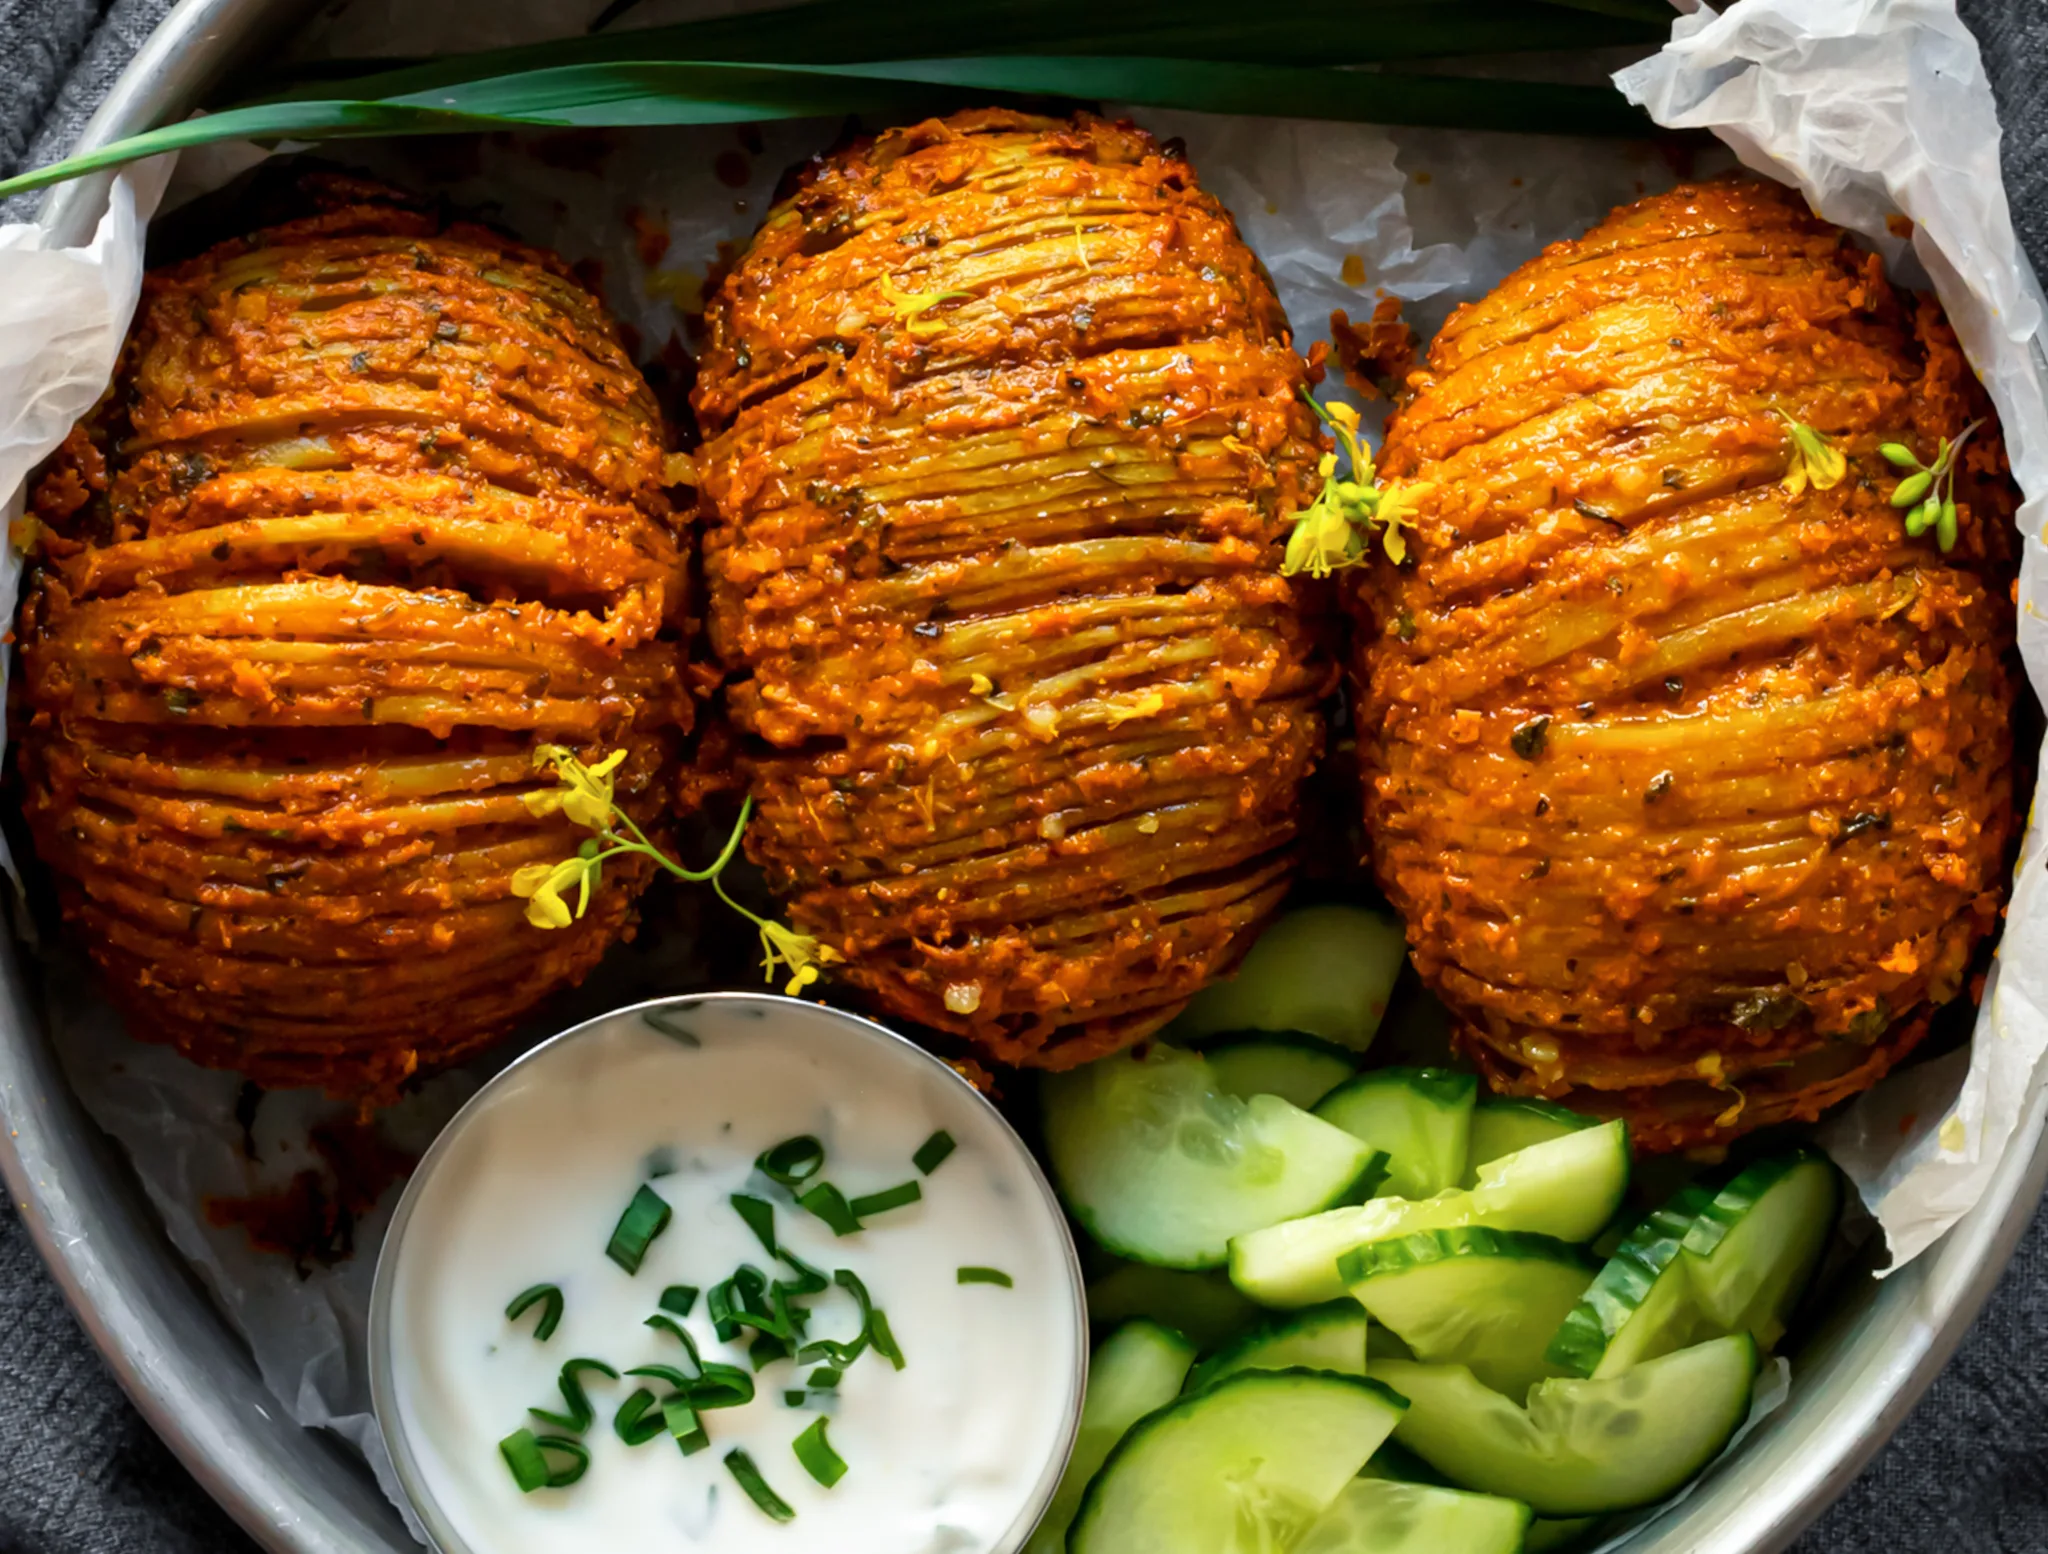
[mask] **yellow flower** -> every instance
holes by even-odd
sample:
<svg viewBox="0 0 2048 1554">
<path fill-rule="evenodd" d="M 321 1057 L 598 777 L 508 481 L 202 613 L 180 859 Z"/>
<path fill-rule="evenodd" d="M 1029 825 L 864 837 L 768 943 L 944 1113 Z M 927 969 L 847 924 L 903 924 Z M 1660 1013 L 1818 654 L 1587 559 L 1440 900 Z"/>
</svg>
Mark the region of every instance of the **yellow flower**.
<svg viewBox="0 0 2048 1554">
<path fill-rule="evenodd" d="M 1791 444 L 1786 472 L 1781 483 L 1784 490 L 1794 498 L 1804 493 L 1809 483 L 1816 489 L 1830 489 L 1846 477 L 1847 458 L 1827 437 L 1810 427 L 1778 412 L 1788 425 Z"/>
<path fill-rule="evenodd" d="M 1419 509 L 1419 500 L 1435 489 L 1433 482 L 1417 482 L 1382 488 L 1373 516 L 1382 527 L 1382 544 L 1388 558 L 1398 566 L 1406 559 L 1407 547 L 1402 529 L 1416 527 L 1411 515 Z"/>
<path fill-rule="evenodd" d="M 786 966 L 792 974 L 784 990 L 788 996 L 796 996 L 806 987 L 819 980 L 822 967 L 842 961 L 840 952 L 810 935 L 800 934 L 776 921 L 758 920 L 761 941 L 764 949 L 764 975 L 772 981 L 778 965 Z"/>
<path fill-rule="evenodd" d="M 566 928 L 587 909 L 592 875 L 595 871 L 595 861 L 579 856 L 553 864 L 542 863 L 525 866 L 515 871 L 511 883 L 512 894 L 528 901 L 526 915 L 528 923 L 543 929 Z M 580 898 L 573 912 L 560 893 L 572 884 L 580 885 Z"/>
<path fill-rule="evenodd" d="M 552 767 L 562 784 L 558 787 L 524 795 L 522 800 L 531 813 L 542 818 L 560 811 L 575 823 L 602 832 L 608 828 L 614 807 L 613 774 L 626 758 L 627 752 L 619 748 L 595 766 L 587 766 L 565 747 L 544 744 L 535 748 L 533 760 L 536 767 Z"/>
</svg>

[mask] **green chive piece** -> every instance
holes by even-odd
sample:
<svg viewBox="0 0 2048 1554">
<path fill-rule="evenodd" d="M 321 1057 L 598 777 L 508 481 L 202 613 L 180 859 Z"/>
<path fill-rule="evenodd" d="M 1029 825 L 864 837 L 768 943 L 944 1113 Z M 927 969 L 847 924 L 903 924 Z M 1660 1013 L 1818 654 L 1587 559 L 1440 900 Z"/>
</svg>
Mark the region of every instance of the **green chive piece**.
<svg viewBox="0 0 2048 1554">
<path fill-rule="evenodd" d="M 769 1364 L 791 1357 L 792 1351 L 790 1344 L 783 1339 L 762 1333 L 750 1343 L 748 1352 L 751 1365 L 757 1374 Z"/>
<path fill-rule="evenodd" d="M 749 1455 L 743 1450 L 736 1448 L 725 1455 L 724 1462 L 730 1473 L 758 1509 L 775 1521 L 788 1522 L 794 1519 L 795 1511 L 771 1489 Z"/>
<path fill-rule="evenodd" d="M 500 1451 L 521 1491 L 531 1493 L 542 1488 L 565 1488 L 579 1480 L 587 1470 L 589 1458 L 588 1450 L 577 1440 L 560 1436 L 535 1436 L 530 1429 L 522 1428 L 500 1441 Z M 549 1451 L 571 1458 L 567 1466 L 551 1469 L 545 1456 Z"/>
<path fill-rule="evenodd" d="M 834 1234 L 841 1237 L 859 1232 L 862 1227 L 850 1204 L 838 1188 L 829 1183 L 822 1183 L 802 1194 L 798 1201 L 807 1211 L 827 1224 Z"/>
<path fill-rule="evenodd" d="M 637 1273 L 652 1241 L 664 1231 L 673 1216 L 671 1206 L 659 1195 L 643 1184 L 638 1189 L 617 1223 L 606 1249 L 606 1255 L 630 1275 Z"/>
<path fill-rule="evenodd" d="M 1014 1280 L 1006 1273 L 994 1268 L 979 1266 L 962 1266 L 957 1271 L 957 1284 L 962 1285 L 986 1284 L 1009 1288 L 1014 1288 Z"/>
<path fill-rule="evenodd" d="M 791 1297 L 805 1296 L 823 1292 L 830 1287 L 830 1280 L 823 1272 L 808 1264 L 785 1248 L 779 1248 L 774 1255 L 796 1273 L 797 1279 L 777 1282 L 776 1288 L 784 1290 Z"/>
<path fill-rule="evenodd" d="M 643 1376 L 662 1381 L 678 1391 L 686 1390 L 695 1384 L 694 1379 L 675 1367 L 651 1363 L 646 1365 L 629 1368 L 624 1374 L 628 1376 Z"/>
<path fill-rule="evenodd" d="M 1934 482 L 1934 472 L 1927 470 L 1922 470 L 1899 481 L 1889 499 L 1891 506 L 1902 508 L 1916 505 L 1924 496 Z"/>
<path fill-rule="evenodd" d="M 912 1157 L 913 1166 L 923 1175 L 929 1176 L 954 1152 L 957 1146 L 952 1136 L 944 1130 L 937 1130 L 916 1151 Z"/>
<path fill-rule="evenodd" d="M 683 1455 L 687 1456 L 708 1447 L 710 1443 L 708 1432 L 696 1410 L 684 1396 L 676 1395 L 663 1400 L 661 1414 L 662 1422 L 669 1434 L 676 1440 Z"/>
<path fill-rule="evenodd" d="M 667 1332 L 681 1343 L 689 1355 L 693 1365 L 701 1365 L 699 1353 L 693 1338 L 676 1320 L 664 1313 L 656 1313 L 645 1319 L 643 1325 L 659 1331 Z"/>
<path fill-rule="evenodd" d="M 814 1135 L 800 1135 L 778 1143 L 757 1157 L 754 1165 L 763 1175 L 794 1193 L 821 1169 L 825 1159 L 824 1146 Z"/>
<path fill-rule="evenodd" d="M 615 1433 L 629 1448 L 643 1445 L 663 1432 L 664 1425 L 661 1416 L 652 1412 L 656 1395 L 650 1390 L 643 1387 L 635 1390 L 622 1404 L 614 1416 L 613 1427 Z"/>
<path fill-rule="evenodd" d="M 778 1252 L 774 1223 L 774 1206 L 766 1200 L 746 1194 L 730 1195 L 729 1203 L 754 1233 L 770 1257 L 775 1257 Z"/>
<path fill-rule="evenodd" d="M 793 1408 L 803 1407 L 807 1401 L 808 1395 L 804 1390 L 785 1390 L 783 1397 L 786 1405 Z"/>
<path fill-rule="evenodd" d="M 561 1320 L 565 1304 L 562 1292 L 558 1286 L 544 1283 L 533 1286 L 515 1296 L 505 1309 L 505 1317 L 514 1322 L 537 1303 L 543 1306 L 542 1313 L 533 1330 L 535 1341 L 545 1342 L 553 1335 Z"/>
<path fill-rule="evenodd" d="M 821 1417 L 813 1421 L 793 1442 L 793 1450 L 800 1463 L 814 1480 L 827 1489 L 835 1486 L 847 1473 L 848 1467 L 826 1439 L 827 1418 Z"/>
<path fill-rule="evenodd" d="M 613 1380 L 619 1379 L 619 1372 L 601 1360 L 579 1356 L 565 1362 L 558 1375 L 558 1386 L 566 1405 L 566 1412 L 560 1413 L 535 1407 L 528 1410 L 533 1416 L 545 1423 L 576 1434 L 585 1432 L 594 1420 L 595 1412 L 578 1374 L 587 1371 L 599 1373 Z"/>
<path fill-rule="evenodd" d="M 663 1010 L 650 1010 L 641 1012 L 641 1020 L 647 1026 L 681 1045 L 691 1048 L 702 1048 L 701 1039 L 692 1031 L 677 1020 L 672 1012 Z"/>
<path fill-rule="evenodd" d="M 1907 446 L 1895 442 L 1880 445 L 1878 453 L 1896 467 L 1916 469 L 1921 468 L 1919 460 Z"/>
<path fill-rule="evenodd" d="M 878 1307 L 870 1313 L 869 1334 L 871 1342 L 876 1351 L 889 1361 L 894 1369 L 900 1371 L 906 1367 L 906 1360 L 894 1337 L 885 1312 Z"/>
<path fill-rule="evenodd" d="M 777 1314 L 767 1302 L 768 1284 L 762 1272 L 751 1265 L 742 1265 L 732 1277 L 713 1287 L 707 1299 L 707 1310 L 721 1342 L 735 1342 L 741 1327 L 751 1327 L 758 1333 L 782 1340 L 792 1340 L 797 1334 L 786 1314 Z"/>
<path fill-rule="evenodd" d="M 699 1377 L 690 1384 L 687 1395 L 693 1407 L 703 1411 L 743 1406 L 755 1398 L 755 1385 L 751 1376 L 738 1367 L 715 1362 L 705 1364 Z"/>
<path fill-rule="evenodd" d="M 1939 549 L 1944 553 L 1951 551 L 1957 543 L 1959 536 L 1959 523 L 1955 501 L 1951 498 L 1942 502 L 1936 522 L 1936 531 Z"/>
<path fill-rule="evenodd" d="M 816 1390 L 832 1390 L 837 1388 L 843 1376 L 843 1372 L 827 1365 L 813 1370 L 806 1379 L 806 1387 Z"/>
<path fill-rule="evenodd" d="M 882 1191 L 852 1200 L 849 1206 L 856 1219 L 860 1220 L 917 1202 L 922 1198 L 921 1186 L 913 1180 Z"/>
<path fill-rule="evenodd" d="M 680 1317 L 686 1317 L 693 1308 L 700 1292 L 697 1287 L 685 1285 L 671 1285 L 664 1289 L 657 1303 L 663 1311 L 672 1313 Z"/>
</svg>

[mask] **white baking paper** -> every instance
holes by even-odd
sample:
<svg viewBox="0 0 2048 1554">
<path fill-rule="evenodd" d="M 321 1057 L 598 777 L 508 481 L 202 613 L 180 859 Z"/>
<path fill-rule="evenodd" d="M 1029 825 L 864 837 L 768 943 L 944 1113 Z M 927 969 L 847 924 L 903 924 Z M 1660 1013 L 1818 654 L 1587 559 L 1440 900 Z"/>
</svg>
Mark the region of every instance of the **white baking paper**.
<svg viewBox="0 0 2048 1554">
<path fill-rule="evenodd" d="M 1998 172 L 1990 92 L 1972 42 L 1944 0 L 1748 0 L 1727 19 L 1704 10 L 1679 22 L 1667 50 L 1617 78 L 1665 124 L 1715 129 L 1750 165 L 1803 186 L 1825 215 L 1863 231 L 1906 277 L 1931 276 L 1999 405 L 2034 533 L 2048 485 L 2048 412 L 2036 343 L 2042 304 L 2012 231 Z M 1384 289 L 1426 336 L 1457 303 L 1477 297 L 1542 248 L 1678 176 L 1664 149 L 1642 145 L 1137 112 L 1142 123 L 1185 139 L 1206 185 L 1229 203 L 1272 273 L 1305 345 L 1323 337 L 1333 306 L 1363 318 Z M 357 1227 L 353 1259 L 301 1272 L 208 1222 L 204 1200 L 277 1188 L 307 1161 L 307 1128 L 342 1109 L 311 1094 L 271 1095 L 258 1112 L 252 1160 L 234 1116 L 237 1082 L 130 1039 L 90 993 L 91 977 L 61 951 L 48 976 L 56 1039 L 87 1110 L 125 1146 L 171 1235 L 248 1341 L 267 1382 L 297 1420 L 336 1429 L 391 1483 L 370 1416 L 362 1349 L 371 1270 L 388 1202 Z M 616 135 L 599 163 L 564 166 L 542 136 L 337 146 L 326 154 L 475 207 L 536 242 L 599 265 L 608 299 L 651 356 L 698 303 L 708 273 L 752 230 L 783 167 L 830 142 L 836 124 L 768 125 L 753 142 L 731 128 Z M 2040 831 L 2032 829 L 1996 975 L 1970 1052 L 1896 1076 L 1830 1128 L 1827 1140 L 1882 1223 L 1898 1262 L 1914 1256 L 1978 1198 L 2048 1045 L 2048 918 Z M 0 232 L 0 491 L 9 490 L 100 391 L 132 308 L 153 174 L 129 176 L 91 248 L 50 252 L 18 228 Z M 541 37 L 586 8 L 536 0 L 422 7 L 408 0 L 355 0 L 324 14 L 300 41 L 312 53 L 419 52 Z M 549 1015 L 557 1026 L 606 1006 L 706 983 L 712 966 L 745 966 L 744 955 L 706 953 L 692 898 L 678 891 L 655 900 L 646 934 Z M 384 1123 L 392 1143 L 419 1148 L 484 1076 L 524 1044 L 515 1039 L 488 1064 L 435 1080 Z M 2038 548 L 2027 544 L 2022 639 L 2036 687 L 2048 684 Z M 227 148 L 182 163 L 179 192 L 215 187 L 259 154 Z M 0 565 L 0 602 L 10 605 L 16 562 Z M 65 310 L 23 304 L 64 286 Z M 1901 213 L 1915 221 L 1910 247 L 1887 224 Z M 650 266 L 646 237 L 667 240 Z"/>
</svg>

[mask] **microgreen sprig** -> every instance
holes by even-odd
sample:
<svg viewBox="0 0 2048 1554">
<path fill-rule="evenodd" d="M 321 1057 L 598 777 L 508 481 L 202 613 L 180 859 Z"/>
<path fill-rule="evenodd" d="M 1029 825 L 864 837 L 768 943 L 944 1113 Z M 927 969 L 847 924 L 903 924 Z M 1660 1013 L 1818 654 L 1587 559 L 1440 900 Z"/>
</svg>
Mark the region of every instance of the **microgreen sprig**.
<svg viewBox="0 0 2048 1554">
<path fill-rule="evenodd" d="M 764 973 L 772 981 L 779 965 L 791 973 L 785 990 L 793 996 L 819 979 L 823 968 L 844 958 L 835 948 L 754 913 L 736 901 L 725 891 L 721 876 L 736 854 L 753 809 L 749 798 L 717 858 L 704 870 L 690 870 L 667 856 L 615 801 L 614 774 L 628 753 L 618 749 L 594 766 L 585 763 L 565 747 L 543 743 L 534 750 L 534 766 L 554 773 L 558 785 L 525 794 L 522 801 L 537 818 L 559 813 L 593 832 L 572 857 L 559 862 L 527 865 L 513 872 L 512 894 L 527 901 L 527 921 L 541 929 L 562 929 L 584 915 L 606 862 L 627 853 L 645 856 L 677 878 L 692 883 L 709 882 L 722 902 L 756 926 L 764 951 Z M 564 895 L 573 888 L 577 894 L 573 908 Z"/>
<path fill-rule="evenodd" d="M 1336 436 L 1349 467 L 1349 478 L 1337 478 L 1338 454 L 1324 454 L 1317 467 L 1324 484 L 1313 502 L 1299 513 L 1287 544 L 1281 570 L 1288 577 L 1305 571 L 1318 578 L 1364 561 L 1373 527 L 1378 527 L 1383 551 L 1397 566 L 1406 559 L 1407 545 L 1403 530 L 1414 527 L 1413 515 L 1419 499 L 1434 488 L 1431 482 L 1386 487 L 1378 483 L 1372 455 L 1360 436 L 1357 410 L 1338 400 L 1324 406 L 1303 389 L 1302 398 Z"/>
<path fill-rule="evenodd" d="M 1933 527 L 1940 551 L 1951 552 L 1959 537 L 1959 520 L 1954 494 L 1954 482 L 1962 447 L 1982 420 L 1971 421 L 1954 440 L 1940 438 L 1935 462 L 1925 465 L 1904 443 L 1881 444 L 1879 454 L 1895 467 L 1909 471 L 1896 485 L 1889 500 L 1893 507 L 1908 509 L 1904 522 L 1907 536 L 1916 539 Z"/>
<path fill-rule="evenodd" d="M 1794 498 L 1803 494 L 1809 483 L 1816 489 L 1827 490 L 1841 482 L 1847 474 L 1846 455 L 1825 435 L 1779 411 L 1779 417 L 1787 422 L 1790 443 L 1787 468 L 1781 482 L 1783 489 Z"/>
</svg>

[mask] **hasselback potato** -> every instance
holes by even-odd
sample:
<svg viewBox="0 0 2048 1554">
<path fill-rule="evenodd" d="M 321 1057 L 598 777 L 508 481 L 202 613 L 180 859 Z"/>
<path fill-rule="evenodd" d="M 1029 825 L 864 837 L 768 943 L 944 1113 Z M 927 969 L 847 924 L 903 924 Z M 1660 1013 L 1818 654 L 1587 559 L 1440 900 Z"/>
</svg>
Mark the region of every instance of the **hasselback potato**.
<svg viewBox="0 0 2048 1554">
<path fill-rule="evenodd" d="M 452 1061 L 503 1031 L 548 991 L 580 977 L 627 927 L 639 872 L 619 868 L 585 920 L 554 935 L 531 929 L 510 886 L 516 868 L 569 856 L 587 834 L 561 815 L 535 816 L 521 797 L 553 781 L 531 761 L 536 743 L 631 755 L 616 777 L 624 805 L 650 824 L 664 808 L 676 741 L 688 720 L 676 645 L 684 573 L 666 492 L 662 417 L 600 305 L 554 257 L 334 177 L 308 184 L 311 213 L 149 276 L 116 382 L 35 485 L 15 712 L 25 814 L 70 919 L 140 1032 L 268 1085 L 319 1084 L 342 1094 L 384 1094 L 417 1068 Z"/>
<path fill-rule="evenodd" d="M 1976 949 L 1997 924 L 2013 815 L 2010 522 L 2016 501 L 1989 406 L 1932 299 L 1900 297 L 1869 255 L 1779 187 L 1743 180 L 1686 187 L 1621 210 L 1579 240 L 1556 245 L 1446 324 L 1390 428 L 1379 470 L 1417 500 L 1412 565 L 1363 568 L 1353 592 L 1366 820 L 1379 879 L 1406 919 L 1416 965 L 1460 1017 L 1460 1039 L 1496 1087 L 1630 1116 L 1639 1143 L 1665 1148 L 1710 1144 L 1770 1121 L 1805 1117 L 1871 1083 L 1923 1038 L 1933 1009 L 1963 989 Z M 1955 464 L 1952 515 L 1935 523 L 1905 481 L 1973 427 Z"/>
<path fill-rule="evenodd" d="M 769 217 L 714 301 L 694 400 L 709 441 L 701 452 L 710 633 L 731 677 L 725 693 L 759 811 L 748 840 L 796 923 L 847 957 L 840 974 L 887 1012 L 967 1037 L 1004 1062 L 1068 1066 L 1142 1037 L 1233 958 L 1287 889 L 1300 783 L 1318 758 L 1329 669 L 1280 565 L 1280 545 L 1319 456 L 1300 363 L 1272 288 L 1222 208 L 1198 189 L 1184 156 L 1126 125 L 983 111 L 895 130 L 812 163 Z"/>
</svg>

